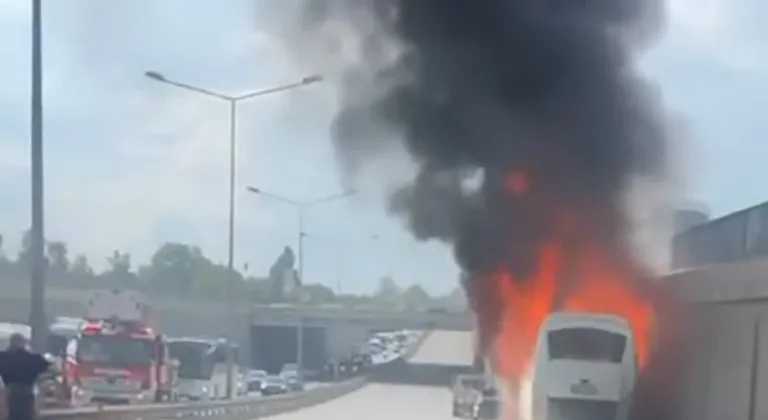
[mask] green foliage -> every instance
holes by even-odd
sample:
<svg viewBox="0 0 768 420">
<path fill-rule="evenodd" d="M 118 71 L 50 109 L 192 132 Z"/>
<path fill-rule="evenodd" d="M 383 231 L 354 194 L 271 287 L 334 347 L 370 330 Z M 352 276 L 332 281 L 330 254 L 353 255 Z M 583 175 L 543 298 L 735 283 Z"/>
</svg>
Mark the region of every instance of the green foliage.
<svg viewBox="0 0 768 420">
<path fill-rule="evenodd" d="M 332 305 L 343 307 L 374 307 L 390 310 L 423 310 L 435 305 L 450 304 L 457 301 L 457 293 L 463 296 L 460 290 L 444 297 L 432 298 L 419 284 L 403 288 L 389 275 L 380 279 L 377 288 L 372 296 L 348 294 L 337 295 L 335 291 L 322 284 L 306 284 L 298 277 L 295 267 L 296 257 L 291 249 L 286 247 L 269 270 L 260 277 L 248 276 L 237 270 L 229 270 L 226 265 L 210 260 L 198 246 L 172 242 L 165 243 L 156 250 L 146 265 L 135 267 L 130 254 L 115 250 L 106 257 L 107 268 L 99 273 L 95 272 L 84 255 L 70 256 L 67 244 L 61 241 L 50 241 L 45 245 L 48 283 L 60 287 L 84 288 L 105 287 L 128 287 L 140 290 L 152 296 L 170 296 L 188 299 L 223 300 L 229 297 L 236 301 L 263 304 L 287 303 L 311 306 Z M 16 259 L 11 258 L 4 252 L 2 238 L 0 234 L 0 278 L 26 277 L 28 273 L 30 239 L 26 232 Z"/>
</svg>

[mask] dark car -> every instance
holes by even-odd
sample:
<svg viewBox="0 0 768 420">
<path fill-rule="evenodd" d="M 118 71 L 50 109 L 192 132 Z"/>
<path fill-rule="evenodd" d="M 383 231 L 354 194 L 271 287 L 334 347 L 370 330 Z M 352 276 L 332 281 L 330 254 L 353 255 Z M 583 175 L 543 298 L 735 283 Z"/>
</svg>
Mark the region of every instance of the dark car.
<svg viewBox="0 0 768 420">
<path fill-rule="evenodd" d="M 279 376 L 267 376 L 262 383 L 261 394 L 265 396 L 281 395 L 289 392 L 289 388 L 288 384 L 284 379 Z"/>
<path fill-rule="evenodd" d="M 495 389 L 484 389 L 480 398 L 475 405 L 472 416 L 473 420 L 497 420 L 500 416 L 500 403 L 498 393 Z"/>
</svg>

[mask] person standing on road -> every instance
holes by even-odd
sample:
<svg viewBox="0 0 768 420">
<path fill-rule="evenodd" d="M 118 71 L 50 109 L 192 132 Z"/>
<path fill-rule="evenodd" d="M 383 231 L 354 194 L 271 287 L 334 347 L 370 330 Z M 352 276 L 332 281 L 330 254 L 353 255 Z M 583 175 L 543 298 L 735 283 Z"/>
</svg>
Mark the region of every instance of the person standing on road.
<svg viewBox="0 0 768 420">
<path fill-rule="evenodd" d="M 0 353 L 0 376 L 5 386 L 6 403 L 8 420 L 33 420 L 36 416 L 36 405 L 34 387 L 38 377 L 49 369 L 50 364 L 42 355 L 28 351 L 27 339 L 21 334 L 16 333 L 11 335 L 8 348 Z"/>
</svg>

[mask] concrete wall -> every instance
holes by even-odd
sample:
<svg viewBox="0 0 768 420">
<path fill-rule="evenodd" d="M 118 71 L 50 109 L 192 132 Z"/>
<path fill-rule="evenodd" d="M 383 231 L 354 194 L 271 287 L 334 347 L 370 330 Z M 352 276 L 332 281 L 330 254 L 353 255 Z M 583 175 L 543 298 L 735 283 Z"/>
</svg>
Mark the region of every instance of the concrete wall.
<svg viewBox="0 0 768 420">
<path fill-rule="evenodd" d="M 690 354 L 685 412 L 685 420 L 756 420 L 768 418 L 768 377 L 768 260 L 755 260 L 746 262 L 724 264 L 676 273 L 667 279 L 676 291 L 692 304 L 692 324 L 688 334 Z"/>
</svg>

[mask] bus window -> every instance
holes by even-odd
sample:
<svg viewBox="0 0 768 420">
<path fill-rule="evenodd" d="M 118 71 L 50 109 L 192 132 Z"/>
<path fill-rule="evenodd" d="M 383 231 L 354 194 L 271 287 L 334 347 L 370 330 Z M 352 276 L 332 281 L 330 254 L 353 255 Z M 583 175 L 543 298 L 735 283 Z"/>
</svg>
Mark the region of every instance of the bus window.
<svg viewBox="0 0 768 420">
<path fill-rule="evenodd" d="M 562 359 L 595 362 L 621 363 L 625 352 L 627 339 L 624 335 L 594 328 L 568 328 L 548 332 L 549 357 L 553 360 L 558 360 Z"/>
</svg>

